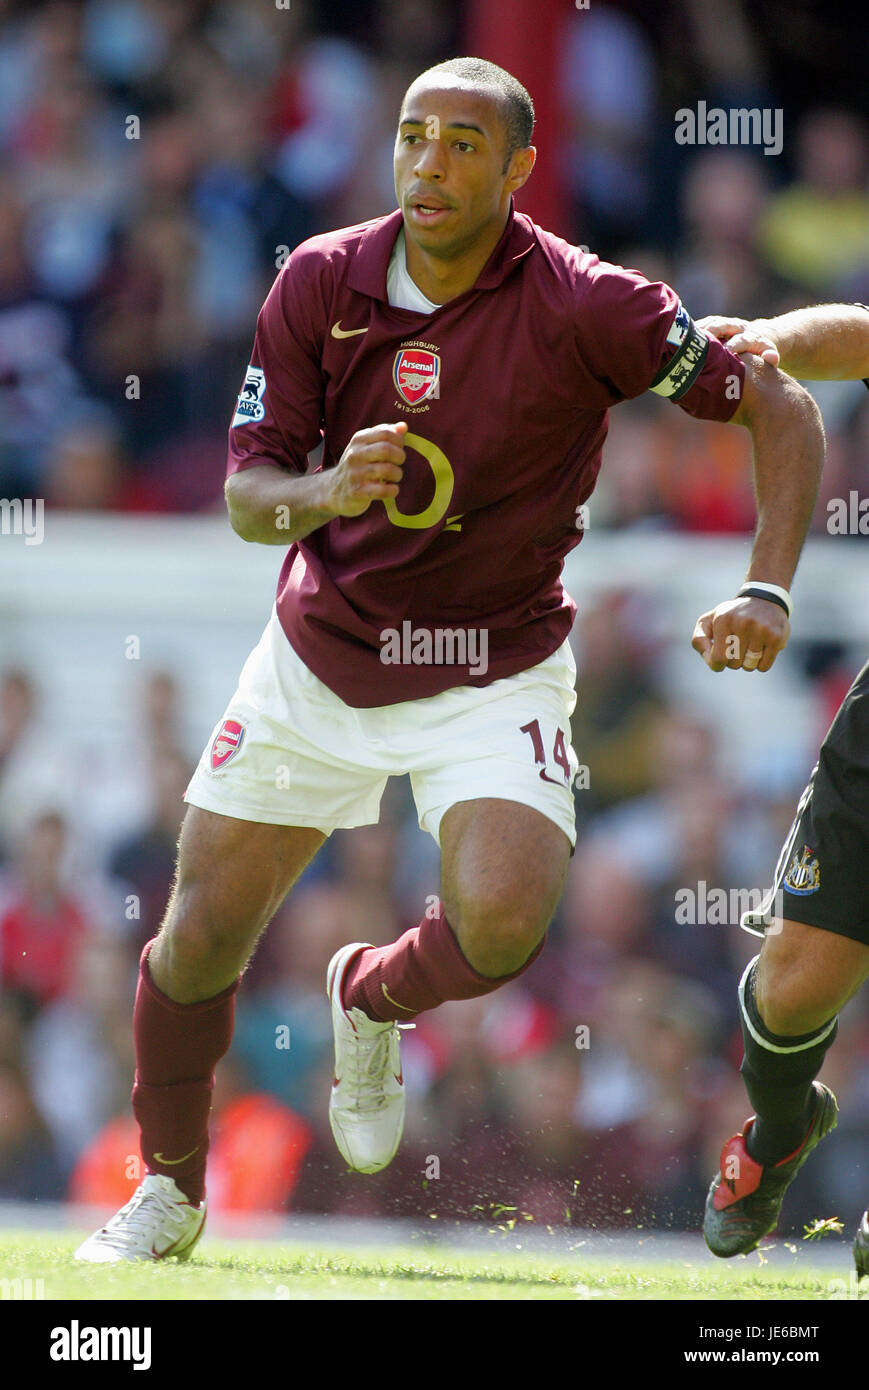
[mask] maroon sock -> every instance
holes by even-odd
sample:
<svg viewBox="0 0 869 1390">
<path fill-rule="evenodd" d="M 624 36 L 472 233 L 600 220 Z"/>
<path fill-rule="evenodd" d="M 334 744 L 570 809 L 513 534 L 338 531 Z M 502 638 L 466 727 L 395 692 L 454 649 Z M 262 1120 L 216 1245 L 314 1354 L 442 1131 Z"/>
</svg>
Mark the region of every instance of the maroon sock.
<svg viewBox="0 0 869 1390">
<path fill-rule="evenodd" d="M 172 1177 L 191 1202 L 199 1204 L 204 1197 L 208 1131 L 215 1066 L 228 1049 L 232 1038 L 237 981 L 213 998 L 190 1004 L 175 1003 L 153 983 L 147 959 L 153 940 L 143 948 L 134 1013 L 134 1032 L 137 1066 L 132 1098 L 133 1110 L 141 1132 L 141 1152 L 148 1172 Z"/>
<path fill-rule="evenodd" d="M 420 924 L 386 947 L 364 949 L 351 963 L 344 978 L 342 997 L 344 1008 L 357 1007 L 375 1021 L 405 1021 L 448 1000 L 463 1000 L 488 994 L 522 974 L 543 950 L 544 937 L 519 970 L 498 978 L 486 977 L 475 970 L 466 960 L 441 906 L 436 918 L 424 917 Z"/>
</svg>

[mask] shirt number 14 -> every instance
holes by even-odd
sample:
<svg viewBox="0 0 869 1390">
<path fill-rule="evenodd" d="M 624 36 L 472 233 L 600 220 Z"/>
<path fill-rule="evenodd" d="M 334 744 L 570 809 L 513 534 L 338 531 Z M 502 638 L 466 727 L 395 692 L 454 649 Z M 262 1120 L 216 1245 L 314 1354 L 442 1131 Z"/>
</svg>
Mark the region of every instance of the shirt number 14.
<svg viewBox="0 0 869 1390">
<path fill-rule="evenodd" d="M 540 765 L 539 778 L 544 781 L 559 784 L 559 779 L 548 774 L 546 770 L 546 756 L 539 721 L 535 719 L 529 723 L 520 727 L 520 732 L 526 733 L 531 737 L 536 765 Z M 571 780 L 571 770 L 566 745 L 564 732 L 558 727 L 556 734 L 552 756 L 556 765 L 562 769 L 565 783 L 569 784 Z"/>
</svg>

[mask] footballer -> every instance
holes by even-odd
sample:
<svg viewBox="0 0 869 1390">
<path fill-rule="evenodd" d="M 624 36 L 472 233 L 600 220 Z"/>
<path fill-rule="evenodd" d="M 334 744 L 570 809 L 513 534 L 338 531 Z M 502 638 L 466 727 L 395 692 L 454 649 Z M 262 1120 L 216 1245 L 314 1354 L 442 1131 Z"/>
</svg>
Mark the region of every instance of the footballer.
<svg viewBox="0 0 869 1390">
<path fill-rule="evenodd" d="M 277 276 L 258 318 L 251 360 L 230 426 L 226 497 L 231 525 L 248 542 L 287 546 L 273 612 L 188 787 L 175 882 L 161 931 L 143 950 L 133 1023 L 137 1062 L 133 1099 L 147 1174 L 127 1205 L 76 1252 L 84 1261 L 150 1260 L 189 1254 L 204 1228 L 208 1122 L 215 1065 L 230 1046 L 237 983 L 275 910 L 332 831 L 376 822 L 387 778 L 409 772 L 420 824 L 441 846 L 442 870 L 439 906 L 387 948 L 356 941 L 353 921 L 326 974 L 336 1042 L 329 1117 L 337 1146 L 351 1169 L 373 1174 L 393 1160 L 405 1120 L 399 1027 L 444 1002 L 485 995 L 519 976 L 540 953 L 575 841 L 572 783 L 578 764 L 569 735 L 576 671 L 567 637 L 576 611 L 559 578 L 565 557 L 582 537 L 576 519 L 595 486 L 610 406 L 651 389 L 698 418 L 744 425 L 753 437 L 758 520 L 745 587 L 712 614 L 712 654 L 767 670 L 787 641 L 789 621 L 777 597 L 791 581 L 811 517 L 823 458 L 823 429 L 812 397 L 786 375 L 701 333 L 671 287 L 607 263 L 538 227 L 512 203 L 534 168 L 532 101 L 518 80 L 489 62 L 461 57 L 431 68 L 411 83 L 399 114 L 394 160 L 397 210 L 369 222 L 315 237 L 296 248 Z M 397 632 L 412 634 L 406 660 L 394 660 Z M 309 474 L 306 458 L 323 441 L 322 467 Z"/>
<path fill-rule="evenodd" d="M 749 1099 L 756 1112 L 722 1150 L 720 1170 L 713 1180 L 706 1203 L 704 1234 L 709 1248 L 722 1258 L 749 1251 L 776 1227 L 785 1191 L 811 1152 L 836 1125 L 838 1104 L 829 1088 L 814 1080 L 836 1035 L 838 1010 L 855 994 L 869 972 L 869 902 L 865 869 L 869 856 L 869 663 L 858 673 L 821 746 L 818 759 L 779 858 L 771 899 L 743 917 L 742 926 L 764 938 L 760 952 L 747 966 L 738 993 L 745 1052 L 741 1070 Z M 709 318 L 702 325 L 738 353 L 752 353 L 802 379 L 869 379 L 869 311 L 863 305 L 822 305 L 751 323 L 739 319 Z M 712 659 L 712 613 L 699 618 L 692 644 L 719 671 L 727 664 Z M 863 1213 L 854 1248 L 858 1276 L 869 1275 L 869 1213 Z M 781 904 L 786 915 L 779 919 L 770 911 Z"/>
</svg>

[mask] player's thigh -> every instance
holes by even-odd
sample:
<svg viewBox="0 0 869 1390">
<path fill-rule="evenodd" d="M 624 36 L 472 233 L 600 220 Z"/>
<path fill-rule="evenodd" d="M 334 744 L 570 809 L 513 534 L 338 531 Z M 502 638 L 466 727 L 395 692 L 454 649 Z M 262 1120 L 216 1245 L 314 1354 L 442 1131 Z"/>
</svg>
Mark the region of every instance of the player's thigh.
<svg viewBox="0 0 869 1390">
<path fill-rule="evenodd" d="M 787 1036 L 813 1031 L 836 1013 L 858 989 L 869 971 L 869 896 L 866 892 L 866 865 L 869 860 L 869 664 L 856 678 L 821 745 L 817 766 L 804 793 L 777 865 L 775 914 L 781 929 L 766 930 L 755 987 L 760 1014 L 771 1031 Z"/>
<path fill-rule="evenodd" d="M 403 726 L 391 729 L 392 740 L 411 775 L 411 784 L 420 824 L 444 848 L 443 826 L 449 813 L 453 827 L 459 818 L 481 824 L 480 835 L 497 819 L 509 824 L 544 825 L 541 833 L 559 845 L 566 840 L 568 854 L 576 839 L 573 784 L 579 765 L 570 741 L 570 721 L 576 701 L 575 684 L 576 668 L 568 642 L 537 666 L 483 688 L 459 687 L 410 707 Z M 459 811 L 459 806 L 469 803 L 488 808 L 484 815 Z M 561 837 L 551 832 L 550 825 L 561 831 Z M 498 811 L 499 801 L 509 809 Z"/>
<path fill-rule="evenodd" d="M 770 1031 L 781 1036 L 796 1036 L 814 1031 L 832 1018 L 857 991 L 869 973 L 869 946 L 855 939 L 799 921 L 785 919 L 780 922 L 781 929 L 768 932 L 764 939 L 755 980 L 755 997 L 760 1014 Z"/>
<path fill-rule="evenodd" d="M 161 933 L 150 957 L 155 982 L 162 988 L 160 974 L 187 988 L 191 973 L 211 985 L 215 971 L 232 979 L 243 968 L 258 937 L 326 837 L 314 828 L 257 823 L 207 811 L 192 805 L 187 810 L 180 838 L 176 880 Z"/>
<path fill-rule="evenodd" d="M 192 805 L 187 808 L 179 842 L 177 884 L 173 904 L 173 916 L 184 912 L 185 899 L 195 898 L 199 912 L 209 913 L 229 931 L 265 925 L 327 837 L 315 828 L 260 823 L 207 811 Z"/>
<path fill-rule="evenodd" d="M 519 952 L 527 945 L 527 955 L 543 935 L 560 898 L 572 847 L 565 830 L 533 807 L 493 797 L 459 802 L 448 809 L 441 819 L 442 881 L 441 894 L 447 916 L 461 945 L 492 936 L 505 945 L 514 944 Z"/>
</svg>

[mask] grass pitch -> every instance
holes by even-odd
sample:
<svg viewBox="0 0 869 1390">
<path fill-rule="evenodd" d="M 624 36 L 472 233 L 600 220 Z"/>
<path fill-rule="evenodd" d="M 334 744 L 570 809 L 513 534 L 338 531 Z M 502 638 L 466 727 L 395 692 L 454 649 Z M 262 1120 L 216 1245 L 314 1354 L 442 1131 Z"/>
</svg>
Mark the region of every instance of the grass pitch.
<svg viewBox="0 0 869 1390">
<path fill-rule="evenodd" d="M 620 1265 L 614 1260 L 560 1251 L 552 1256 L 493 1247 L 491 1252 L 460 1252 L 421 1242 L 417 1248 L 320 1249 L 279 1242 L 245 1243 L 206 1238 L 189 1261 L 113 1266 L 78 1265 L 71 1256 L 80 1238 L 67 1233 L 0 1231 L 0 1299 L 172 1301 L 205 1300 L 569 1300 L 770 1300 L 828 1300 L 853 1282 L 848 1253 L 843 1251 L 842 1267 L 804 1267 L 802 1260 L 790 1271 L 772 1267 L 756 1254 L 721 1264 L 701 1255 L 695 1260 L 643 1262 L 635 1257 Z M 869 1295 L 869 1282 L 863 1283 L 857 1296 Z"/>
</svg>

